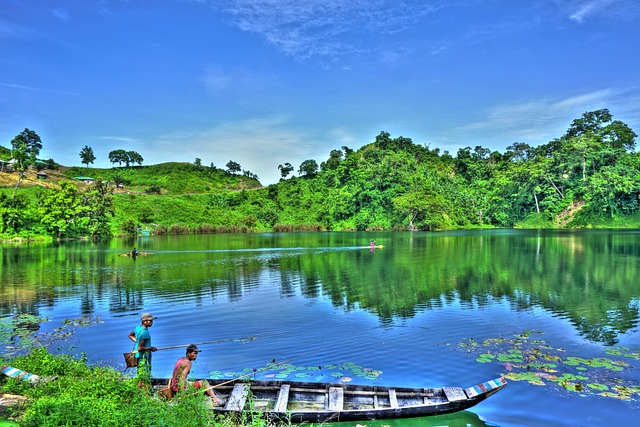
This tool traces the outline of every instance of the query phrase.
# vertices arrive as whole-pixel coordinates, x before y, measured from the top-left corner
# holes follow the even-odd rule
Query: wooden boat
[[[151,254],[148,252],[137,252],[134,257],[143,256],[147,256]],[[129,252],[127,253],[120,254],[117,256],[125,256],[130,257],[132,256],[131,252]]]
[[[223,414],[230,414],[244,412],[261,412],[267,419],[295,423],[311,422],[315,423],[420,417],[445,414],[465,410],[479,403],[500,390],[508,383],[501,377],[464,389],[457,387],[425,388],[415,388],[363,385],[257,380],[247,381],[239,380],[206,380],[221,399],[222,405],[213,407],[214,411]],[[153,383],[156,388],[166,387],[169,379],[154,379]]]

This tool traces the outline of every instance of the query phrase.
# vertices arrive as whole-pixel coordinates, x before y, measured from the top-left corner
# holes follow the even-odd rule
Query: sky
[[[112,167],[107,154],[116,149],[139,152],[147,165],[169,162],[196,162],[225,169],[230,159],[258,177],[264,186],[280,179],[279,165],[289,162],[297,169],[304,160],[326,161],[331,151],[346,146],[354,150],[374,141],[379,132],[410,138],[415,143],[455,155],[460,148],[480,146],[503,152],[516,141],[536,147],[564,134],[573,120],[585,112],[605,108],[640,134],[640,0],[22,0],[0,0],[0,145],[10,148],[12,139],[27,127],[42,137],[41,159],[52,159],[65,166],[82,166],[80,152],[85,145],[92,148],[97,160],[90,167]]]

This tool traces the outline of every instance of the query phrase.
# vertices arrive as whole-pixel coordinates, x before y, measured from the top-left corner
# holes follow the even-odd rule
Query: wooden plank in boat
[[[467,397],[462,388],[458,387],[443,387],[443,390],[447,398],[450,402],[465,400],[467,399]]]
[[[232,392],[225,406],[225,410],[241,411],[245,406],[249,391],[247,386],[243,383],[235,384]]]
[[[395,389],[391,389],[388,391],[389,395],[390,406],[393,408],[398,408],[398,402],[396,393]]]
[[[344,402],[344,392],[343,388],[339,387],[329,387],[329,394],[328,409],[334,411],[342,411]]]
[[[274,411],[279,412],[286,412],[288,403],[290,386],[289,384],[283,384],[280,388],[275,406],[274,407]]]
[[[388,396],[388,390],[352,390],[346,389],[344,391],[344,395],[364,396],[373,396],[377,395],[382,396]],[[402,392],[396,391],[396,396],[401,397],[433,397],[434,393],[430,391],[422,392]],[[291,387],[290,392],[318,393],[322,394],[326,393],[326,389],[318,388],[307,388]],[[258,387],[254,386],[253,389],[258,390],[269,390],[273,388],[269,386],[265,387]]]

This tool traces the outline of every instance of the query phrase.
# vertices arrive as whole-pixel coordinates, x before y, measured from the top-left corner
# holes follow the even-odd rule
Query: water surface
[[[91,319],[86,326],[76,326],[72,335],[57,345],[62,351],[84,352],[92,363],[108,364],[124,370],[121,354],[132,347],[127,337],[144,311],[159,316],[151,331],[154,346],[162,347],[225,340],[203,346],[195,367],[197,376],[232,375],[256,368],[260,377],[283,375],[283,371],[262,371],[269,361],[286,362],[293,367],[284,374],[306,381],[344,381],[410,386],[472,385],[511,372],[509,362],[477,363],[480,352],[468,352],[463,343],[512,338],[528,330],[549,345],[548,353],[585,358],[608,357],[611,349],[640,347],[638,328],[640,248],[636,231],[542,231],[496,230],[435,233],[271,233],[266,234],[142,237],[136,240],[114,239],[106,243],[74,242],[1,248],[0,316],[7,318],[23,312],[46,318],[37,334],[51,333],[71,319]],[[587,426],[635,426],[640,395],[625,401],[588,392],[569,392],[556,385],[535,386],[526,381],[509,381],[507,388],[471,410],[445,417],[373,423],[369,426]],[[154,353],[153,374],[168,377],[175,360],[184,354],[184,348],[172,348]],[[639,385],[638,359],[625,359],[633,366],[618,375]],[[151,254],[133,259],[121,256],[134,246]],[[558,373],[581,373],[574,367],[560,364]],[[371,238],[385,248],[372,251],[367,247]]]

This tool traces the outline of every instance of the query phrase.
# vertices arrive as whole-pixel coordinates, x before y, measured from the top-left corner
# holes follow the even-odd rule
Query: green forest
[[[0,188],[0,232],[3,239],[49,236],[53,238],[103,237],[141,233],[169,234],[272,231],[391,230],[437,230],[490,227],[565,228],[586,227],[637,228],[640,222],[640,160],[635,150],[636,133],[625,123],[614,119],[608,109],[602,109],[585,113],[570,123],[565,134],[537,147],[516,141],[502,153],[479,146],[460,149],[455,155],[415,143],[409,138],[381,131],[373,141],[357,149],[344,146],[331,151],[325,161],[306,160],[300,165],[297,176],[291,175],[295,168],[288,163],[278,166],[282,177],[276,185],[261,186],[255,175],[247,171],[239,176],[236,162],[226,170],[194,163],[166,163],[148,166],[126,164],[108,169],[81,167],[62,168],[52,160],[41,162],[39,168],[60,169],[63,177],[52,186],[20,184],[28,168],[0,174],[13,176],[13,182]],[[13,150],[0,147],[0,158],[15,158],[18,153],[33,162],[24,162],[33,169],[41,142],[26,134],[21,143],[12,142]],[[94,178],[95,182],[86,184],[72,178],[80,176]]]

